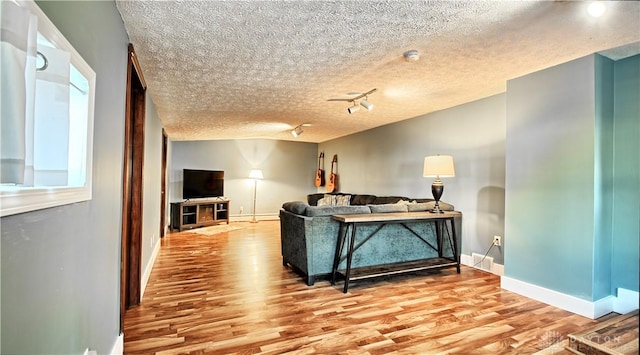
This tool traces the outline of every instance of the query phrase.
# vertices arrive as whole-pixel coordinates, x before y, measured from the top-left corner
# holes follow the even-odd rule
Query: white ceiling
[[[142,68],[143,75],[166,132],[171,140],[195,140],[261,138],[320,142],[421,115],[504,92],[507,80],[607,49],[628,45],[609,55],[616,59],[640,52],[640,3],[635,1],[606,2],[606,11],[600,19],[587,15],[587,2],[517,1],[115,1]],[[375,88],[367,100],[376,106],[372,111],[361,110],[353,114],[347,114],[348,103],[328,99],[350,98],[349,94],[366,92]],[[290,133],[291,129],[302,123],[312,124],[296,139]],[[420,60],[407,62],[402,54],[409,50],[419,50]]]

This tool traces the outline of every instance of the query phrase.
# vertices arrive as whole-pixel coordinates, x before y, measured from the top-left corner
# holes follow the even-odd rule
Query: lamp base
[[[445,213],[440,209],[439,202],[439,201],[443,193],[444,187],[444,186],[441,180],[440,180],[438,176],[435,181],[433,183],[431,187],[432,187],[432,192],[435,202],[434,208],[430,211],[433,213]]]
[[[445,212],[441,210],[439,206],[438,201],[436,201],[436,203],[434,207],[430,212],[433,213],[443,213]]]

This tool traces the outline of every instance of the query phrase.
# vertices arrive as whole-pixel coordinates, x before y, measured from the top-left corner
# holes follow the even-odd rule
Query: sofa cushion
[[[405,197],[393,196],[377,196],[372,203],[373,204],[394,204],[402,200],[407,200],[409,199]]]
[[[406,204],[398,204],[395,203],[391,204],[378,204],[380,205],[373,204],[369,205],[370,209],[371,209],[371,213],[379,213],[400,212],[408,212],[408,209]]]
[[[290,202],[285,202],[282,206],[283,209],[289,212],[301,215],[304,214],[308,204],[302,201],[292,201]]]
[[[376,197],[375,195],[371,195],[355,194],[357,195],[353,195],[351,201],[351,205],[365,205],[372,204]]]
[[[422,203],[431,202],[435,200],[432,198],[416,198],[411,200],[414,201],[418,203]]]
[[[410,212],[419,212],[430,211],[434,208],[435,204],[435,200],[430,202],[425,202],[407,205],[409,213]],[[440,201],[439,203],[440,207],[441,210],[446,211],[454,211],[454,206],[445,202]]]
[[[402,205],[416,204],[418,203],[414,200],[400,200],[395,204]]]
[[[354,214],[371,213],[371,209],[367,206],[307,206],[305,211],[305,215],[309,217],[324,216],[329,216],[339,214]]]

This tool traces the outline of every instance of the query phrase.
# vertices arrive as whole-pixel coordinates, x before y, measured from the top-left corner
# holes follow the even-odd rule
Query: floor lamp
[[[257,187],[257,183],[259,179],[263,179],[263,175],[261,170],[259,169],[251,169],[249,177],[254,180],[254,188],[253,209],[253,217],[251,221],[251,223],[256,223],[258,222],[256,218],[256,205]]]
[[[454,177],[455,175],[453,157],[449,155],[438,155],[434,156],[429,156],[425,157],[423,175],[425,177],[434,177],[436,178],[432,185],[432,192],[435,202],[434,209],[430,212],[437,213],[443,213],[439,205],[439,201],[443,193],[444,185],[440,179],[440,177]]]

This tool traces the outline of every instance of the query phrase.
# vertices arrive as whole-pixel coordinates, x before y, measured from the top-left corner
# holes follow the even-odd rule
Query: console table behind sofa
[[[332,218],[340,223],[340,228],[332,271],[331,284],[335,284],[339,266],[346,260],[343,292],[347,293],[350,279],[362,279],[417,271],[436,268],[455,266],[460,274],[460,256],[456,233],[454,218],[462,215],[458,212],[433,213],[429,212],[402,212],[400,213],[386,213],[335,215]],[[396,269],[388,265],[388,270],[384,270],[353,277],[351,268],[354,253],[378,234],[384,228],[399,225],[405,228],[405,235],[414,237],[436,252],[436,256],[425,256],[422,263],[418,266],[414,263],[403,267],[398,262]],[[377,226],[370,234],[362,236],[359,243],[355,242],[358,235],[358,230],[365,226]],[[420,234],[418,226],[427,222],[431,227],[432,234]],[[387,237],[386,244],[390,246],[396,243],[396,239]],[[429,238],[434,232],[436,236],[435,242]],[[444,251],[448,242],[449,252]]]

